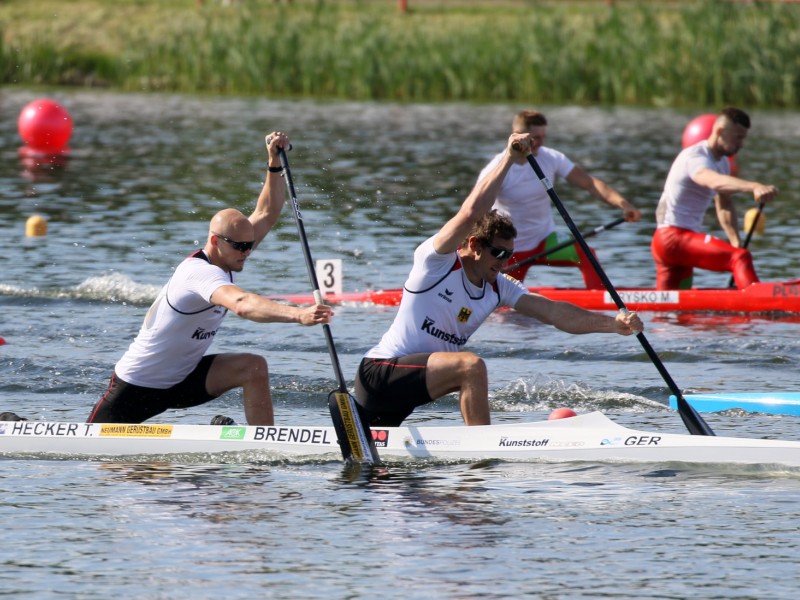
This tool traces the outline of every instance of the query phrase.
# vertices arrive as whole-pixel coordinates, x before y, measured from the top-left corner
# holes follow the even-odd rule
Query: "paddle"
[[[765,202],[760,202],[755,216],[752,221],[751,226],[741,247],[745,249],[747,248],[752,237],[757,227],[760,218],[762,213],[765,206]],[[735,288],[735,281],[733,276],[731,276],[728,285],[729,288]]]
[[[509,273],[521,266],[534,262],[543,257],[558,251],[574,244],[576,239],[572,238],[560,243],[550,248],[519,261],[507,267],[502,272]],[[590,231],[581,233],[584,238],[592,237],[604,231],[612,228],[624,222],[626,220],[620,217],[605,225],[601,225]]]
[[[580,245],[610,295],[619,309],[626,314],[630,313],[583,237],[533,155],[529,153],[527,159],[575,239]],[[689,432],[694,435],[716,435],[697,412],[685,399],[674,381],[642,332],[635,335],[642,346],[676,398],[678,411]],[[514,149],[520,151],[519,147],[515,144]]]
[[[361,417],[358,405],[352,395],[348,392],[333,340],[331,330],[328,324],[323,324],[323,329],[328,349],[338,384],[338,389],[331,392],[328,397],[329,408],[341,451],[346,462],[355,463],[376,464],[380,461],[369,426]],[[313,295],[316,303],[322,304],[323,302],[307,239],[287,157],[283,148],[279,148],[280,159],[289,187],[294,217],[301,242],[306,265],[313,290]]]

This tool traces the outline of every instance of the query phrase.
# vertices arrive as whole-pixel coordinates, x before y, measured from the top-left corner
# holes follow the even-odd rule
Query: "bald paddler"
[[[490,209],[509,169],[529,152],[531,137],[528,132],[510,135],[507,149],[488,174],[477,183],[456,214],[434,235],[417,247],[412,268],[405,284],[399,309],[394,321],[379,343],[367,352],[358,369],[355,386],[356,399],[364,409],[370,424],[377,426],[398,426],[417,407],[454,392],[459,394],[461,412],[466,425],[490,425],[487,366],[475,353],[463,350],[470,337],[491,313],[504,306],[512,307],[520,313],[569,333],[610,333],[630,335],[643,330],[643,324],[636,314],[610,316],[602,313],[588,311],[570,303],[553,301],[529,291],[518,281],[502,273],[514,251],[515,228],[510,219]],[[520,153],[512,148],[513,143],[520,143]]]
[[[274,425],[274,418],[267,361],[262,356],[245,352],[235,353],[205,354],[220,329],[223,319],[229,310],[245,319],[262,323],[297,323],[303,325],[316,325],[330,322],[332,314],[330,307],[323,305],[296,307],[274,302],[258,294],[246,291],[235,284],[234,273],[242,271],[247,259],[276,223],[285,201],[285,190],[278,148],[289,149],[288,137],[282,132],[273,132],[266,137],[269,160],[265,182],[253,213],[248,217],[232,207],[222,210],[212,217],[205,246],[180,263],[148,311],[137,337],[115,366],[106,392],[92,410],[88,422],[117,423],[140,423],[170,409],[181,409],[203,404],[232,389],[242,388],[247,424]],[[230,418],[218,416],[211,424],[231,424]]]

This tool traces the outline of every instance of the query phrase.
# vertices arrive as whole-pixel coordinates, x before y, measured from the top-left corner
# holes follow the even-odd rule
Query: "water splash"
[[[73,288],[55,289],[26,288],[5,284],[0,284],[0,295],[5,296],[24,298],[40,298],[63,299],[96,300],[117,303],[126,303],[138,305],[147,305],[155,299],[160,287],[152,285],[137,283],[127,276],[116,272],[89,278]]]
[[[664,404],[646,397],[619,391],[594,389],[585,384],[565,381],[538,375],[531,378],[520,378],[503,388],[494,391],[491,399],[492,409],[507,412],[549,411],[561,407],[568,407],[578,412],[605,411],[619,409],[635,412],[651,411],[655,408],[669,410]]]

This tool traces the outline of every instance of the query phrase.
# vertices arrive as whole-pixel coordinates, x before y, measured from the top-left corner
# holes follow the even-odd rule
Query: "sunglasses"
[[[229,244],[233,248],[238,251],[243,253],[252,250],[254,246],[255,241],[249,241],[245,242],[239,241],[235,241],[225,236],[212,232],[213,235],[223,240]]]
[[[488,243],[484,243],[484,245],[489,251],[491,255],[495,258],[499,260],[505,260],[509,258],[513,255],[515,249],[511,249],[499,248],[494,246]]]

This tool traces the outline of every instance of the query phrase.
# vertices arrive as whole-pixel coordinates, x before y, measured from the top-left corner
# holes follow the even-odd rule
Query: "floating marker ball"
[[[46,99],[37,99],[25,106],[20,114],[18,121],[18,128],[20,135],[27,147],[34,151],[52,154],[57,154],[65,150],[72,133],[73,124],[69,113],[59,104],[52,100]]]
[[[45,236],[47,233],[47,221],[42,217],[38,215],[32,215],[26,222],[26,237],[32,237]]]
[[[755,220],[755,224],[755,233],[763,236],[765,228],[765,216],[763,212],[759,215],[759,212],[757,208],[749,208],[744,215],[744,231],[748,232],[752,229]],[[758,222],[754,219],[758,218]]]
[[[554,420],[573,417],[577,416],[576,412],[568,408],[558,408],[551,412],[547,420]]]
[[[6,342],[0,335],[0,346],[4,345],[5,343],[6,345]]]
[[[713,114],[703,114],[692,119],[685,128],[682,137],[682,148],[686,148],[709,138],[711,134],[717,115]],[[738,165],[736,164],[734,156],[728,156],[732,176],[738,176]]]
[[[703,114],[693,119],[689,122],[684,130],[682,138],[682,147],[685,148],[707,139],[710,135],[717,116],[714,114]]]

